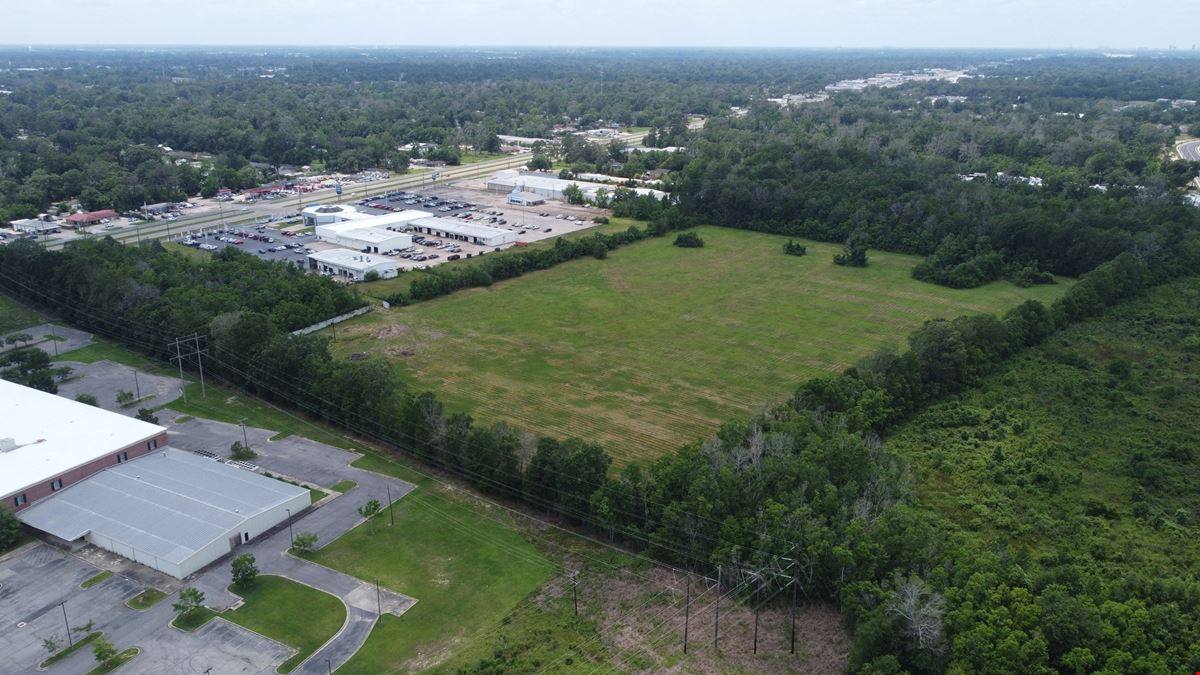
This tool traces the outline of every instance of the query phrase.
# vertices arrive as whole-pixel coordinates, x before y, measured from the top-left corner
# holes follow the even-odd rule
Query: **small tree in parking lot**
[[[78,402],[97,407],[99,406],[97,398],[93,395],[85,393],[81,393],[76,396],[75,399]]]
[[[247,461],[257,458],[257,453],[250,448],[243,445],[240,441],[236,441],[231,445],[229,458],[236,461]]]
[[[117,650],[111,641],[105,635],[98,635],[92,642],[92,647],[94,658],[98,663],[103,664],[113,658],[117,655]]]
[[[116,392],[116,401],[118,405],[125,406],[131,403],[136,399],[133,393],[123,389]]]
[[[205,599],[205,593],[194,587],[186,587],[180,590],[178,601],[171,606],[182,618],[192,614],[202,606]]]
[[[255,557],[250,554],[242,554],[234,559],[231,564],[231,572],[234,585],[242,587],[248,587],[253,585],[256,580],[258,574],[258,570]]]
[[[158,424],[159,420],[157,416],[153,414],[153,410],[146,408],[139,408],[136,417],[136,419],[153,424]]]
[[[63,647],[63,639],[56,635],[54,635],[42,639],[42,647],[51,655],[55,654]]]

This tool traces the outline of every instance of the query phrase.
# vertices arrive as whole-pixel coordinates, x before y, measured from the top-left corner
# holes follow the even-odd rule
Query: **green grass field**
[[[126,605],[131,608],[139,611],[148,609],[153,606],[166,597],[167,594],[160,590],[155,588],[146,588],[143,592],[126,601]]]
[[[0,294],[0,335],[16,331],[43,323],[46,319],[41,313],[34,309],[29,307],[6,295]]]
[[[1067,283],[1023,289],[1003,281],[973,290],[955,290],[913,280],[909,273],[917,257],[872,251],[868,268],[841,268],[830,263],[839,246],[809,241],[806,257],[784,256],[782,237],[707,226],[698,230],[708,245],[700,249],[673,248],[670,237],[650,240],[612,252],[607,260],[582,259],[483,289],[474,289],[415,306],[376,312],[337,326],[335,352],[367,352],[392,358],[402,378],[435,392],[453,409],[467,411],[484,422],[506,419],[526,429],[560,437],[577,436],[604,443],[619,461],[656,456],[714,431],[721,422],[742,417],[748,410],[788,397],[796,385],[812,376],[839,371],[887,343],[900,343],[926,319],[980,312],[1001,312],[1030,297],[1049,302],[1066,290]]]
[[[282,674],[288,672],[319,648],[341,629],[346,619],[346,607],[339,598],[282,577],[261,574],[251,588],[230,587],[232,591],[244,599],[245,604],[235,610],[224,612],[221,617],[297,649],[297,653],[285,661],[278,669]]]
[[[378,579],[382,585],[418,600],[401,618],[385,616],[360,651],[338,672],[344,675],[422,670],[436,666],[481,633],[493,629],[508,612],[553,575],[554,565],[512,527],[504,523],[504,514],[493,512],[484,517],[479,510],[488,507],[468,503],[400,465],[370,454],[355,462],[355,466],[415,481],[420,487],[394,505],[395,526],[389,526],[386,512],[369,525],[364,523],[308,558],[364,579]]]

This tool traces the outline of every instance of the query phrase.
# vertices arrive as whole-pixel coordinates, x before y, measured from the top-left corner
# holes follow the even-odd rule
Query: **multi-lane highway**
[[[244,206],[240,204],[220,205],[216,211],[210,209],[203,213],[181,217],[171,221],[153,221],[102,233],[122,243],[171,238],[187,232],[226,226],[243,226],[288,212],[298,212],[301,203],[317,203],[339,199],[334,188],[326,188],[291,198],[263,201]],[[402,189],[426,187],[433,184],[433,172],[422,171],[417,173],[404,174],[380,181],[344,186],[340,201],[352,202],[364,197]],[[518,154],[466,165],[441,168],[436,171],[436,183],[444,184],[453,181],[484,176],[500,170],[526,165],[530,154]],[[615,140],[630,144],[641,143],[647,133],[618,134]],[[52,249],[60,248],[70,239],[54,239],[46,243],[46,247]]]
[[[1190,161],[1200,161],[1200,139],[1196,140],[1190,140],[1181,142],[1176,145],[1176,150],[1182,159]]]

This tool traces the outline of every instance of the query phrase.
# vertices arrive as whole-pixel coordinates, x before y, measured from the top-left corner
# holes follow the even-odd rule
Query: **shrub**
[[[234,559],[231,564],[232,581],[236,586],[247,587],[253,585],[259,573],[254,555],[248,554],[242,554]]]
[[[705,241],[694,232],[685,232],[677,235],[674,242],[674,246],[685,248],[699,248],[705,245]]]
[[[231,445],[229,458],[238,461],[248,461],[257,458],[257,453],[247,446],[244,446],[240,441],[236,441]]]
[[[784,245],[783,250],[786,255],[803,256],[808,252],[806,246],[796,243],[789,239]]]
[[[89,405],[97,407],[99,406],[97,398],[93,395],[84,393],[80,393],[75,397],[75,401]]]
[[[293,551],[299,553],[308,553],[313,550],[318,539],[318,535],[311,532],[303,532],[295,536],[292,546]]]

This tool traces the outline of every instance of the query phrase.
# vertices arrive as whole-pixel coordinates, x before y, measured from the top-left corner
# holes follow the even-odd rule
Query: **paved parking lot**
[[[181,395],[182,381],[177,378],[151,374],[143,371],[136,371],[132,367],[106,360],[89,364],[69,361],[69,357],[55,362],[73,368],[72,378],[59,384],[58,395],[73,399],[80,394],[85,393],[95,396],[100,407],[110,411],[129,416],[136,416],[138,408],[153,408],[173,401]],[[118,390],[125,390],[143,397],[136,403],[124,408],[118,404],[115,397]]]
[[[8,336],[19,334],[27,334],[38,344],[32,345],[44,351],[53,358],[60,354],[87,346],[93,342],[91,334],[77,329],[50,323],[45,323],[5,335],[0,337],[0,349],[12,348],[4,341]],[[21,345],[12,345],[18,347]]]
[[[291,653],[287,647],[229,623],[217,620],[193,635],[169,628],[166,623],[174,616],[169,597],[143,613],[128,608],[123,603],[144,589],[141,583],[115,575],[85,590],[78,585],[101,570],[59,549],[38,543],[8,555],[0,564],[0,655],[0,675],[35,672],[38,663],[47,656],[40,643],[45,637],[67,638],[62,609],[64,600],[67,618],[74,628],[94,619],[96,630],[103,630],[119,649],[135,645],[142,648],[142,654],[120,670],[124,673],[204,673],[207,667],[214,673],[266,673]],[[53,666],[53,673],[82,674],[96,667],[90,649],[83,649]]]

